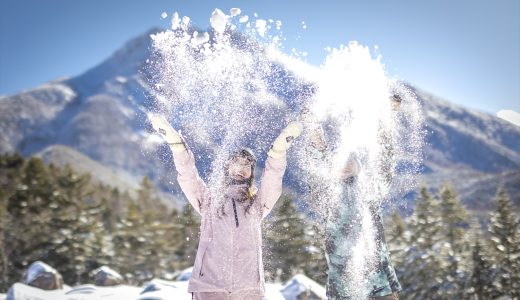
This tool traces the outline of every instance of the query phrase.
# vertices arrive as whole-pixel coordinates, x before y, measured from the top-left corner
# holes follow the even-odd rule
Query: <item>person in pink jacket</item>
[[[188,289],[193,294],[193,299],[216,300],[224,299],[249,300],[262,299],[264,294],[264,274],[262,258],[262,245],[261,222],[272,209],[282,192],[282,180],[286,167],[286,152],[294,138],[300,135],[302,128],[300,122],[292,122],[282,131],[269,150],[259,189],[254,184],[255,157],[251,152],[245,149],[231,153],[224,167],[225,179],[221,194],[214,193],[200,177],[196,168],[193,155],[178,132],[162,117],[151,114],[150,120],[154,129],[160,134],[169,145],[172,152],[180,186],[191,205],[201,214],[200,240]]]

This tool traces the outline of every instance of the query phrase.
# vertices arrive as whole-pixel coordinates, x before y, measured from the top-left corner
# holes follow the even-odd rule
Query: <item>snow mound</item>
[[[9,300],[40,300],[44,299],[63,300],[69,300],[65,295],[65,290],[52,290],[48,291],[26,285],[22,283],[15,283],[8,291],[6,299]],[[77,299],[81,300],[81,298]]]
[[[154,279],[145,285],[140,295],[136,300],[147,300],[151,299],[158,300],[170,300],[177,299],[181,300],[185,299],[188,300],[192,298],[192,294],[187,292],[188,288],[188,282],[186,281],[181,282],[169,281],[158,279]]]
[[[193,267],[190,267],[180,272],[180,273],[176,278],[177,281],[188,281],[191,277],[193,269]]]
[[[324,287],[304,275],[300,274],[295,276],[282,287],[281,292],[286,300],[297,300],[303,294],[309,296],[309,299],[327,299],[326,295],[326,291]]]
[[[0,294],[0,300],[40,300],[44,299],[61,300],[93,300],[97,299],[114,300],[126,299],[131,300],[188,300],[193,297],[188,292],[188,280],[191,275],[192,267],[182,271],[175,281],[171,281],[159,279],[154,279],[147,283],[142,287],[123,285],[104,287],[88,284],[77,286],[72,288],[65,286],[65,289],[48,291],[33,287],[20,283],[15,283],[9,290],[7,295]],[[277,283],[267,283],[265,286],[265,299],[270,300],[294,300],[299,299],[304,295],[310,299],[326,299],[325,288],[307,277],[303,275],[296,275],[284,285]]]
[[[136,299],[140,293],[142,289],[138,287],[129,286],[125,285],[121,285],[110,287],[102,287],[88,284],[90,285],[84,285],[78,286],[73,288],[65,294],[65,299],[70,300],[84,300],[105,299],[109,300],[124,299]]]

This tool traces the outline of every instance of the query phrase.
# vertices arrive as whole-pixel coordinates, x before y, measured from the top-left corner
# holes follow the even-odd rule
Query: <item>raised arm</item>
[[[266,161],[258,194],[258,198],[262,207],[262,211],[263,217],[267,216],[281,195],[282,191],[282,181],[286,166],[286,152],[293,140],[301,134],[302,126],[300,122],[291,122],[287,127],[283,129],[279,136],[277,137],[268,153],[268,157]]]
[[[394,143],[393,128],[389,127],[385,127],[383,124],[379,124],[378,141],[380,148],[380,155],[379,168],[380,176],[384,179],[386,184],[389,186],[395,174],[396,159],[395,154]],[[397,94],[393,94],[390,99],[391,101],[391,110],[396,114],[400,109],[402,98]]]
[[[155,131],[160,134],[169,146],[172,152],[176,169],[178,173],[177,179],[182,190],[190,203],[199,214],[203,206],[204,196],[207,191],[206,185],[200,177],[196,168],[194,157],[191,151],[187,148],[185,143],[181,136],[168,122],[164,117],[156,114],[149,114],[148,117]]]

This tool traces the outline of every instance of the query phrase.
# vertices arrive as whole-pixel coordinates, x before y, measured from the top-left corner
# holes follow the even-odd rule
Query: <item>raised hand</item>
[[[286,126],[272,144],[271,148],[268,153],[269,156],[275,158],[279,158],[283,157],[288,149],[292,143],[292,141],[300,135],[302,131],[302,124],[298,121],[293,121]]]
[[[171,147],[172,151],[176,152],[180,152],[186,149],[184,142],[181,136],[169,123],[164,117],[158,114],[153,113],[149,113],[147,116],[154,129]]]

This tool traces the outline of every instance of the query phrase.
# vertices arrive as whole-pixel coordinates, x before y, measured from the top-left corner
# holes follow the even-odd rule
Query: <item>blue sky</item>
[[[227,13],[232,6],[242,8],[242,14],[252,15],[256,12],[259,18],[281,20],[285,48],[308,52],[307,62],[320,66],[326,55],[325,46],[336,47],[354,40],[372,48],[377,45],[388,73],[453,102],[493,114],[502,109],[512,109],[520,113],[520,0],[446,0],[424,1],[411,0],[319,1],[251,1],[144,0],[0,0],[0,95],[7,95],[31,88],[57,77],[77,75],[101,62],[131,38],[155,26],[168,27],[170,21],[161,19],[161,12],[166,11],[170,16],[173,11],[189,16],[194,24],[202,28],[209,28],[209,18],[214,8],[219,8]]]

